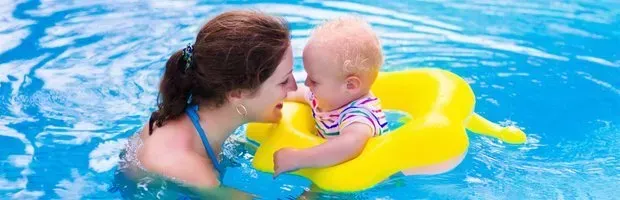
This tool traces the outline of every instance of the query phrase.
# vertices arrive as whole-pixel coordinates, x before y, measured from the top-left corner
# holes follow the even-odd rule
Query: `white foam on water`
[[[54,191],[61,199],[82,199],[86,196],[101,191],[105,191],[107,186],[106,184],[98,184],[92,180],[92,174],[81,175],[77,169],[71,169],[71,177],[68,179],[64,179],[58,182]]]
[[[126,143],[127,143],[128,139],[120,139],[116,140],[106,141],[99,144],[94,150],[90,152],[89,157],[89,168],[99,173],[103,173],[112,169],[118,164],[119,160],[119,155],[123,148]]]

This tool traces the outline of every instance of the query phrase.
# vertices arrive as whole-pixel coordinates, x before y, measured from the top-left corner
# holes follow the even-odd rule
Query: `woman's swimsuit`
[[[198,105],[191,105],[186,108],[186,113],[190,118],[196,130],[201,138],[203,145],[206,150],[209,157],[212,162],[214,167],[218,172],[220,181],[221,181],[224,174],[224,169],[221,165],[218,159],[210,145],[206,136],[206,132],[201,128],[199,121],[200,123],[199,117],[197,113],[198,109]]]

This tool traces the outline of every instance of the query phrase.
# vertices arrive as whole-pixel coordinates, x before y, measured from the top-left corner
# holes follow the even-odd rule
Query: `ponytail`
[[[192,79],[190,76],[191,73],[186,73],[192,70],[190,66],[192,64],[191,59],[191,46],[185,49],[175,52],[167,61],[164,74],[159,87],[159,94],[157,100],[157,105],[158,109],[152,113],[149,122],[149,135],[152,134],[154,123],[157,127],[161,127],[166,121],[174,119],[178,117],[184,113],[186,107],[191,94],[192,87]],[[187,53],[188,48],[190,50],[189,57]]]

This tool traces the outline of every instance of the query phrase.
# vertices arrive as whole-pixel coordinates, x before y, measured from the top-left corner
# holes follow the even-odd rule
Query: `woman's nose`
[[[288,91],[296,91],[298,89],[297,84],[294,80],[291,84],[292,84],[292,87],[289,88],[292,88]]]
[[[289,91],[296,91],[297,89],[297,85],[296,81],[294,77],[291,78],[294,80],[290,81]]]

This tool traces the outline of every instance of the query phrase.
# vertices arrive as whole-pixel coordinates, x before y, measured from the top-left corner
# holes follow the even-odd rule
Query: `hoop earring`
[[[235,108],[238,114],[242,116],[243,117],[245,117],[247,114],[247,110],[245,106],[241,104],[240,104],[235,107]]]

